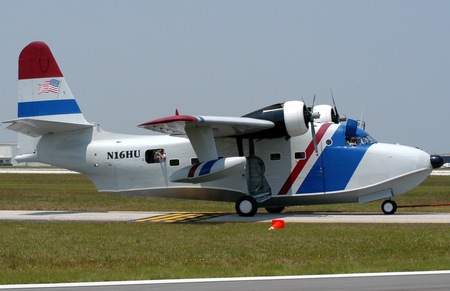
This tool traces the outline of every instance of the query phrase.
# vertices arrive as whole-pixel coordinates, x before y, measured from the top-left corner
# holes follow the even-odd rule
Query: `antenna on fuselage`
[[[364,107],[363,106],[361,113],[360,120],[358,120],[358,128],[362,130],[365,130],[365,122],[363,120],[364,111]]]

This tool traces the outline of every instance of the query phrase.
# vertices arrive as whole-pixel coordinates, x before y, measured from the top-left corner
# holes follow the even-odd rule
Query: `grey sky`
[[[1,54],[0,78],[2,107],[0,120],[16,118],[17,59],[21,49],[33,40],[42,40],[50,46],[87,120],[101,124],[108,131],[136,134],[153,134],[135,125],[157,118],[174,114],[176,108],[183,114],[239,116],[273,103],[304,98],[310,105],[316,93],[316,104],[331,103],[330,89],[332,89],[340,112],[358,120],[363,110],[367,131],[380,142],[398,143],[419,147],[430,153],[450,153],[450,1],[174,1],[86,1],[32,1],[10,0],[2,1],[0,10]],[[17,138],[2,125],[0,129],[0,142],[13,142]]]

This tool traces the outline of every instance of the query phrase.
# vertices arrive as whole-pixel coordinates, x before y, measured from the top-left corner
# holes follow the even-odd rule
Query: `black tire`
[[[265,208],[268,213],[274,214],[278,214],[282,212],[285,208],[286,207],[267,207]]]
[[[236,211],[239,216],[247,217],[251,217],[255,215],[258,209],[256,200],[252,197],[247,195],[248,196],[243,196],[241,197],[236,201],[235,208]]]
[[[397,209],[397,205],[395,201],[390,200],[386,200],[382,203],[381,207],[381,211],[382,209],[383,213],[388,215],[393,214],[395,213]]]

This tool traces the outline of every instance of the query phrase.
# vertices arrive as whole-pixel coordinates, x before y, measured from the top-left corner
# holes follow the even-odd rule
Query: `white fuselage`
[[[258,140],[243,139],[243,147],[247,162],[241,169],[226,173],[218,179],[199,183],[172,182],[171,177],[175,172],[199,162],[188,138],[159,135],[138,136],[115,134],[102,131],[99,126],[70,133],[44,135],[37,145],[38,161],[77,171],[86,174],[94,183],[99,191],[133,195],[156,196],[227,201],[234,201],[244,194],[260,197],[258,201],[261,206],[282,206],[304,204],[367,202],[399,195],[415,187],[425,179],[432,170],[428,154],[420,150],[405,146],[377,143],[355,146],[347,146],[341,133],[342,126],[331,124],[324,126],[320,123],[316,129],[319,134],[317,155],[312,146],[311,136],[307,134],[287,140],[283,138]],[[235,138],[217,138],[216,142],[219,156],[235,157],[239,155]],[[152,159],[158,149],[164,149],[166,156],[165,160],[159,163]]]

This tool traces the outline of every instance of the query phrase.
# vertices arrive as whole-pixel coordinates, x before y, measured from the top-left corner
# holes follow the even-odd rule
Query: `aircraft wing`
[[[244,135],[274,127],[274,123],[270,121],[244,117],[231,117],[209,116],[177,115],[167,117],[154,120],[138,125],[140,127],[171,135],[187,135],[186,129],[188,130],[194,128],[211,127],[214,137],[223,137]]]
[[[270,121],[244,117],[229,117],[207,116],[179,115],[175,115],[143,123],[140,127],[171,135],[186,135],[189,139],[198,157],[201,162],[217,159],[218,155],[214,138],[219,137],[239,136],[260,131],[274,127],[274,123]]]

